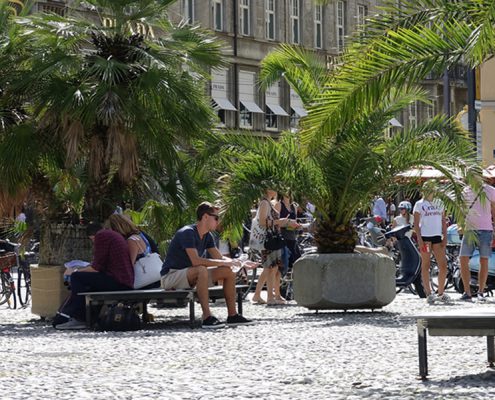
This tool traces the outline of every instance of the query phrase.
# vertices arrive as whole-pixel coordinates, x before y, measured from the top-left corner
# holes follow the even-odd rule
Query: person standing
[[[414,230],[416,233],[421,256],[421,271],[423,287],[427,296],[427,304],[433,304],[438,301],[446,303],[450,302],[449,296],[444,293],[446,279],[447,275],[446,248],[446,230],[447,226],[443,204],[438,199],[434,199],[432,184],[428,183],[423,186],[423,197],[415,205],[413,210],[414,220]],[[439,268],[438,281],[438,294],[433,293],[430,282],[430,262],[431,252],[434,255]]]
[[[465,223],[465,227],[460,249],[460,266],[461,276],[464,288],[464,292],[460,299],[464,301],[472,301],[471,284],[471,276],[469,268],[469,259],[473,254],[476,247],[479,249],[480,261],[480,266],[478,278],[478,283],[479,287],[477,297],[478,301],[485,302],[484,291],[488,275],[488,262],[492,252],[493,229],[492,214],[492,205],[495,205],[495,188],[485,184],[484,183],[476,194],[469,185],[463,191],[463,198],[468,209]],[[480,198],[483,192],[485,197],[487,198]]]
[[[212,315],[209,306],[209,298],[208,287],[212,287],[214,282],[222,281],[225,299],[228,312],[227,325],[247,325],[253,322],[236,313],[235,300],[235,274],[230,267],[242,267],[241,260],[233,260],[222,255],[215,245],[213,237],[211,233],[217,229],[219,219],[218,208],[207,202],[203,202],[197,207],[196,214],[197,220],[195,224],[185,226],[177,231],[171,241],[161,272],[161,287],[166,290],[173,289],[188,289],[196,287],[197,295],[203,312],[202,328],[207,329],[223,328],[225,325]],[[253,267],[257,264],[246,261],[244,266]]]
[[[376,196],[373,204],[372,213],[373,216],[380,216],[382,219],[382,221],[387,221],[388,218],[387,213],[387,206],[383,198],[379,196]]]
[[[269,250],[264,248],[264,240],[268,229],[278,230],[282,227],[289,228],[287,227],[296,228],[300,225],[296,221],[289,218],[281,218],[271,201],[278,194],[273,190],[267,189],[264,196],[260,201],[256,216],[253,221],[256,227],[251,229],[250,247],[261,253],[261,263],[263,270],[259,277],[252,300],[256,304],[281,305],[285,305],[287,301],[280,295],[280,271],[283,267],[282,258],[282,249],[276,250]],[[267,298],[266,303],[261,297],[261,291],[265,283],[267,287]]]

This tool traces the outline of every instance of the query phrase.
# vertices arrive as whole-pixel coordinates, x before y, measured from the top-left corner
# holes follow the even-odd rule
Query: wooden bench
[[[493,368],[495,361],[495,349],[494,345],[495,329],[495,310],[483,308],[472,308],[443,312],[438,312],[428,313],[416,316],[418,337],[419,367],[419,375],[422,380],[427,379],[428,371],[427,348],[427,332],[432,336],[487,336],[487,351],[489,367]]]
[[[176,305],[181,302],[189,304],[189,321],[192,328],[195,324],[195,302],[197,299],[196,289],[166,290],[158,288],[158,289],[135,290],[119,291],[95,292],[88,292],[80,293],[81,296],[85,296],[86,312],[86,325],[91,328],[94,321],[93,314],[93,306],[116,303],[121,301],[131,303],[141,303],[143,308],[143,321],[147,323],[148,319],[147,304],[151,301],[156,301],[162,304]],[[243,293],[248,289],[248,285],[236,285],[236,292],[238,313],[242,315],[242,309]],[[213,300],[224,298],[223,288],[219,286],[209,288],[209,298]]]

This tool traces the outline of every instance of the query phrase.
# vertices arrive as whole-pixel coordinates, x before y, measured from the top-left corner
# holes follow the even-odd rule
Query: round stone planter
[[[305,255],[295,263],[293,272],[294,296],[299,305],[315,310],[336,309],[342,310],[357,309],[378,309],[392,302],[396,296],[395,279],[395,265],[391,257],[379,254],[322,254],[314,253]]]

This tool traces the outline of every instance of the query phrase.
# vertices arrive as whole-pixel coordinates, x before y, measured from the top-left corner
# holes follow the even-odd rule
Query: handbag
[[[264,244],[265,249],[273,251],[282,249],[285,245],[285,240],[281,234],[277,231],[273,229],[268,229],[266,233],[266,236]]]
[[[99,315],[98,324],[99,330],[106,331],[135,331],[141,329],[141,322],[138,311],[138,306],[135,304],[127,304],[120,302],[115,304],[105,305],[102,308]]]
[[[134,265],[134,282],[133,289],[139,289],[156,282],[160,281],[161,277],[160,272],[162,268],[163,263],[158,253],[149,253],[142,257],[137,260]]]

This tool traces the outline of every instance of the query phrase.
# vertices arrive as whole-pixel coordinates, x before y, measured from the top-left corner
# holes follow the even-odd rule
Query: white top
[[[409,224],[412,228],[414,222],[414,218],[413,215],[409,215],[409,222],[404,216],[400,215],[394,218],[394,220],[397,226],[404,226]]]
[[[434,236],[442,236],[442,232],[443,216],[444,208],[442,202],[439,200],[435,199],[431,202],[423,198],[414,205],[413,213],[419,213],[420,217],[419,228],[420,228],[421,236],[429,237]]]

